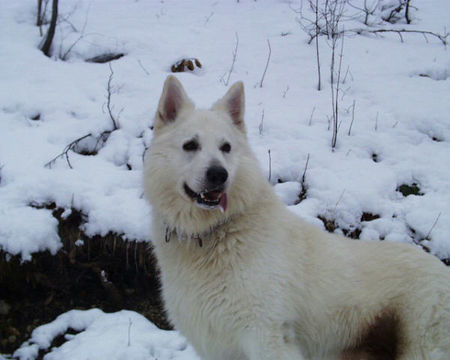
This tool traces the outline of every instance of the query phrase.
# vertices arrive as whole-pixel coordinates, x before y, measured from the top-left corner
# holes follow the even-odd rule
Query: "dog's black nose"
[[[226,169],[220,166],[212,166],[208,169],[206,173],[206,177],[208,182],[211,186],[216,187],[224,184],[226,181],[228,177],[228,173]]]

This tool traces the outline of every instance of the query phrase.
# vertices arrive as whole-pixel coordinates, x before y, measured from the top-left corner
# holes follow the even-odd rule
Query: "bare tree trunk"
[[[52,13],[50,25],[47,34],[44,44],[42,45],[41,50],[47,57],[51,57],[50,51],[56,28],[57,21],[58,15],[58,0],[53,0],[52,5]]]
[[[42,10],[42,0],[37,0],[38,5],[37,14],[37,19],[36,24],[37,26],[41,26],[42,24],[42,20],[41,16]]]

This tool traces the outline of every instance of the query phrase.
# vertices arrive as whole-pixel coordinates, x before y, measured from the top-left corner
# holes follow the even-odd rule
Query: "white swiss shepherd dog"
[[[189,340],[202,360],[328,360],[341,359],[450,360],[450,271],[436,258],[407,244],[356,241],[322,231],[290,212],[278,198],[262,173],[248,145],[244,120],[244,91],[242,82],[235,83],[222,99],[218,100],[209,110],[196,108],[177,79],[170,75],[165,82],[154,121],[154,136],[145,160],[144,183],[146,196],[152,207],[154,248],[161,271],[162,293],[169,320]]]

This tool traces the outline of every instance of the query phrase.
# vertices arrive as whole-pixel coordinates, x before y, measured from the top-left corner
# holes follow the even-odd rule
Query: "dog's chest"
[[[173,244],[164,244],[165,249],[159,249],[159,258],[161,267],[164,299],[168,313],[176,328],[186,335],[192,343],[198,343],[207,340],[233,346],[237,341],[240,331],[253,321],[254,313],[254,297],[249,287],[250,282],[251,266],[239,253],[238,246],[232,249],[216,248],[211,252],[198,246],[182,247],[175,243]]]

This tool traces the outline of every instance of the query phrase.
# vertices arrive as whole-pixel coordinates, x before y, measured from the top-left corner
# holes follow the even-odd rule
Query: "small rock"
[[[176,72],[180,72],[193,71],[197,68],[202,68],[202,64],[200,62],[197,58],[184,58],[174,63],[171,67],[171,71],[175,73]]]
[[[11,308],[11,306],[3,300],[0,300],[0,315],[7,315],[9,312]]]
[[[13,344],[14,343],[16,342],[17,338],[15,335],[10,335],[8,338],[8,342]]]

